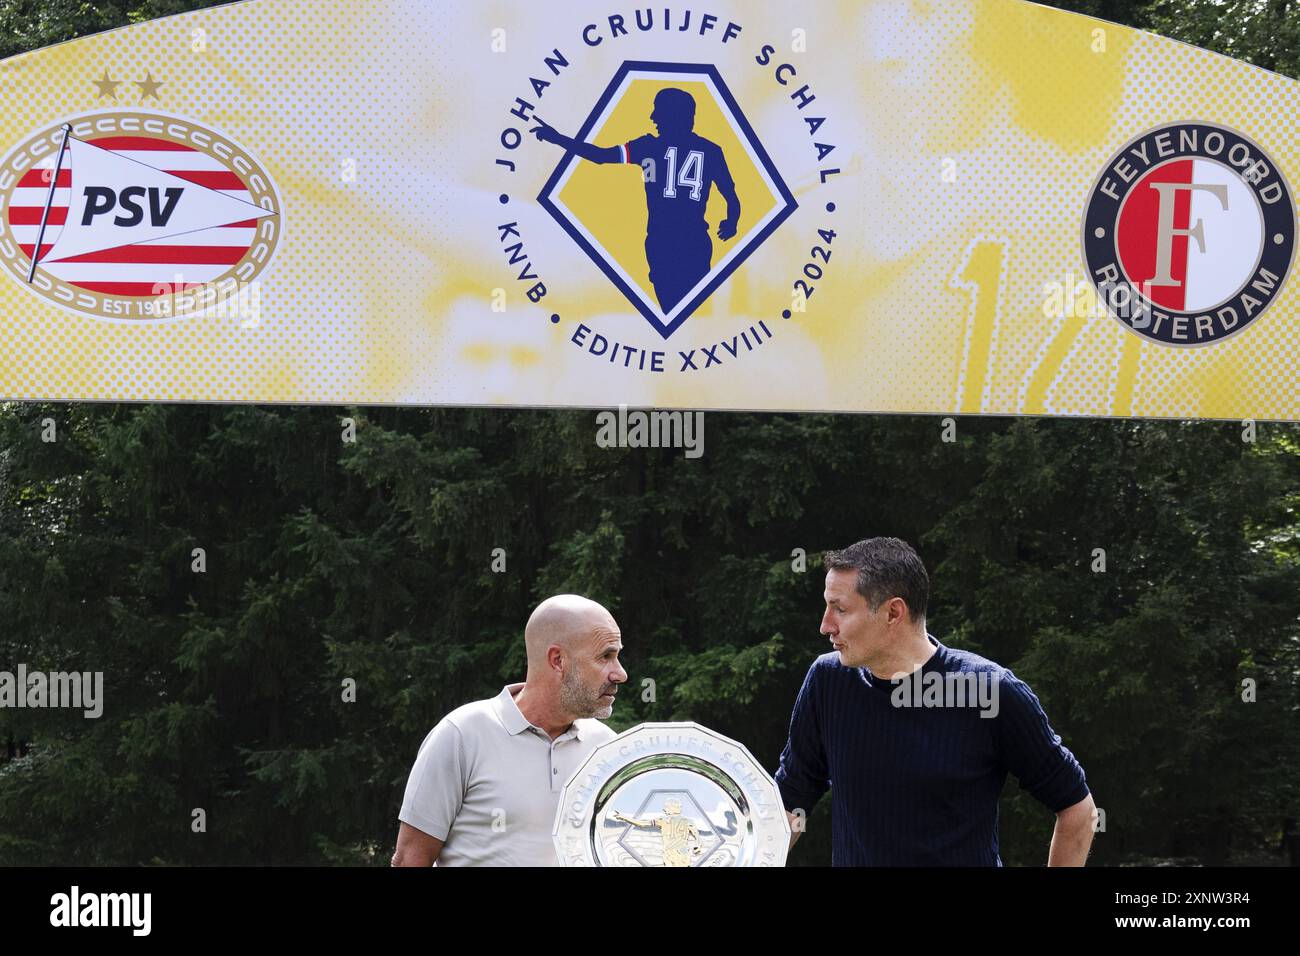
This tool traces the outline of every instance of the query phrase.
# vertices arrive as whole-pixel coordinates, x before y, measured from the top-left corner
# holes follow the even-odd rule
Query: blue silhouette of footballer
[[[599,164],[624,163],[642,166],[648,213],[645,248],[650,280],[665,316],[710,272],[713,247],[704,213],[713,184],[727,202],[726,218],[719,224],[716,237],[725,242],[735,237],[742,208],[722,148],[693,132],[696,108],[695,99],[683,89],[665,88],[656,95],[650,118],[658,130],[658,135],[647,134],[618,147],[599,147],[567,137],[538,119],[539,126],[532,131],[540,141],[556,144],[588,161]]]

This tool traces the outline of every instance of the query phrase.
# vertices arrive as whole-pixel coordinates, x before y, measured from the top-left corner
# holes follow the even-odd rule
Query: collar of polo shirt
[[[515,695],[525,687],[523,682],[506,685],[494,701],[503,726],[513,736],[530,729],[537,731],[550,740],[549,736],[544,730],[533,725],[525,718],[515,702]],[[575,720],[565,732],[555,739],[560,740],[575,736],[580,742],[584,736],[579,720]]]

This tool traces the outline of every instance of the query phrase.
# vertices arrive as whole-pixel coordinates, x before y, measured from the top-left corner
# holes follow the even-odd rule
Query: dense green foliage
[[[1293,77],[1300,75],[1300,5],[1291,0],[1158,0],[1144,8],[1145,25],[1156,32],[1220,52]]]
[[[444,712],[523,676],[522,622],[539,597],[570,589],[606,602],[623,626],[631,684],[611,722],[619,729],[647,719],[693,719],[744,741],[774,769],[795,692],[812,657],[822,652],[819,552],[870,534],[898,534],[919,545],[936,586],[929,626],[939,639],[989,655],[1027,679],[1084,767],[1107,820],[1093,859],[1275,860],[1300,815],[1300,428],[1261,424],[1257,443],[1243,442],[1241,424],[962,418],[956,443],[942,443],[935,418],[708,414],[705,454],[598,449],[592,412],[9,404],[0,417],[0,668],[104,671],[107,705],[99,721],[60,710],[0,710],[0,863],[386,863],[405,777],[422,736]],[[1187,0],[1138,5],[1097,0],[1073,8],[1166,32],[1294,73],[1298,15],[1290,3]],[[0,1],[0,55],[196,5],[193,0],[111,3]],[[1003,801],[1003,857],[1025,865],[1044,861],[1052,817],[1012,785]],[[825,800],[791,862],[828,860]],[[207,811],[207,833],[191,832],[191,810]],[[356,442],[343,442],[341,417],[357,419]],[[1244,679],[1257,681],[1257,702],[1242,702]],[[344,679],[357,681],[356,703],[341,700]],[[505,572],[491,570],[493,548],[506,551]],[[205,549],[206,571],[192,571],[193,548]],[[41,441],[45,418],[56,423],[57,441]],[[1105,549],[1106,571],[1093,571],[1096,548]]]
[[[11,56],[70,39],[151,19],[173,15],[223,3],[227,0],[72,0],[0,0],[0,58]]]
[[[1030,682],[1085,767],[1109,822],[1095,852],[1099,861],[1174,854],[1208,858],[1276,846],[1300,793],[1297,596],[1300,592],[1300,430],[1264,425],[1256,445],[1242,442],[1240,425],[963,419],[958,443],[943,443],[933,418],[708,415],[706,453],[598,449],[592,412],[357,410],[357,442],[342,442],[339,412],[326,409],[21,405],[0,414],[0,619],[0,659],[39,668],[105,670],[107,711],[97,722],[59,711],[0,711],[0,737],[31,748],[0,771],[0,861],[219,862],[383,859],[406,771],[423,734],[442,713],[522,675],[521,622],[539,596],[571,589],[607,602],[624,628],[632,687],[653,678],[657,700],[621,696],[615,727],[650,719],[693,719],[744,740],[768,766],[775,766],[795,689],[812,657],[821,652],[818,551],[870,533],[898,534],[919,543],[937,582],[931,628],[940,638],[1007,663]],[[1003,828],[1008,860],[1037,863],[1044,857],[1051,816],[1026,798],[1010,796]],[[207,809],[209,833],[189,833],[192,807]],[[1258,681],[1258,703],[1240,701],[1244,677]],[[799,858],[825,859],[814,831]],[[357,703],[341,702],[341,681],[357,680]],[[57,442],[39,440],[45,417],[58,422]],[[807,572],[794,570],[794,548],[814,555]],[[206,572],[191,571],[194,547],[206,550]],[[504,574],[489,567],[496,547],[507,551]],[[1106,573],[1093,573],[1094,548],[1106,549]]]

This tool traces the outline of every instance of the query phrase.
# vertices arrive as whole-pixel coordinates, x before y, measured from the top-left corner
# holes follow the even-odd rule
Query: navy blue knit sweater
[[[829,787],[832,795],[832,863],[838,866],[1000,866],[997,829],[999,796],[1008,772],[1051,811],[1058,812],[1084,799],[1089,793],[1082,768],[1052,729],[1032,689],[1008,670],[978,655],[946,647],[930,637],[937,650],[916,675],[899,682],[876,678],[865,668],[844,667],[835,652],[816,658],[795,702],[788,739],[776,777],[786,808],[809,811]],[[983,698],[976,695],[977,682],[983,682]]]

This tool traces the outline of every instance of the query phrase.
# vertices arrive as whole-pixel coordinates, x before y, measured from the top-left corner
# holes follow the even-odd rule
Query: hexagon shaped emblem
[[[626,828],[616,842],[643,866],[704,866],[709,857],[722,843],[709,816],[690,791],[656,789],[651,791],[639,805],[635,818],[626,818]]]
[[[567,149],[539,196],[539,201],[637,310],[667,340],[797,208],[797,202],[715,67],[711,65],[631,61],[623,63],[572,141],[545,128],[542,138]]]

